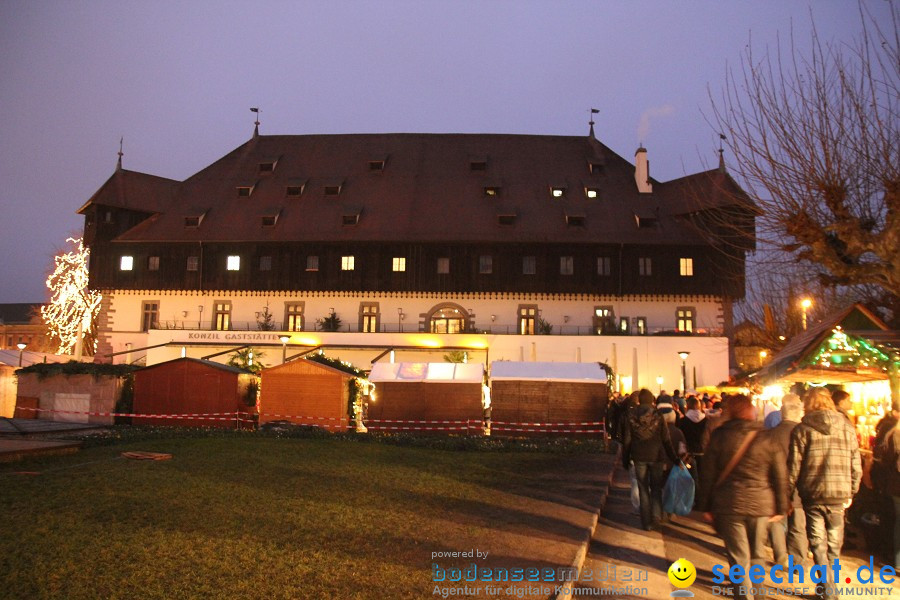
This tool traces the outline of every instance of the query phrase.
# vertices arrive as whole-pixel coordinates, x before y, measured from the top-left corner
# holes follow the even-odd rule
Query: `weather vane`
[[[600,113],[599,109],[591,108],[590,111],[590,118],[589,122],[590,130],[590,134],[593,138],[594,134],[594,127],[595,123],[593,119],[593,115]]]

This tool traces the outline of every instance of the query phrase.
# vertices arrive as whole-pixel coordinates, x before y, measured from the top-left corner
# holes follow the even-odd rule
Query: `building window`
[[[126,256],[121,256],[120,263],[120,270],[125,271],[129,271],[133,270],[133,256],[124,255]]]
[[[271,271],[272,267],[272,256],[261,256],[259,260],[259,271]]]
[[[481,255],[479,258],[479,274],[492,274],[492,255]]]
[[[267,215],[261,217],[261,226],[266,228],[273,227],[276,225],[278,219],[278,215]]]
[[[253,187],[249,186],[237,186],[237,193],[238,197],[248,197],[251,195]]]
[[[585,217],[581,215],[566,215],[566,222],[568,226],[577,227],[584,227],[585,223]]]
[[[342,185],[336,184],[332,184],[324,186],[324,194],[327,196],[336,196],[340,194]]]
[[[501,188],[498,186],[485,186],[483,189],[484,197],[495,197],[499,196]]]
[[[378,333],[379,307],[379,303],[361,303],[359,315],[360,321],[359,330],[364,333]]]
[[[639,257],[639,276],[652,276],[652,261],[650,257]]]
[[[602,175],[604,171],[604,164],[597,162],[589,162],[589,170],[591,174],[596,175]]]
[[[437,274],[449,274],[450,270],[450,259],[447,257],[441,257],[437,259]]]
[[[305,303],[301,302],[289,302],[285,304],[285,331],[303,331],[304,327],[304,309]]]
[[[269,161],[267,162],[263,162],[258,164],[258,170],[259,174],[265,175],[274,172],[275,166],[275,161]]]
[[[647,327],[647,321],[646,317],[635,317],[635,331],[637,335],[647,335],[648,332]]]
[[[693,332],[695,327],[695,309],[692,307],[678,307],[676,313],[676,330],[683,332]]]
[[[693,258],[680,258],[680,276],[693,276]]]
[[[159,318],[159,301],[144,301],[142,304],[142,320],[141,331],[147,332],[151,329],[157,329],[159,326],[158,318]]]
[[[532,275],[536,274],[536,257],[532,256],[523,256],[522,270],[523,275]]]
[[[198,271],[199,267],[199,256],[188,256],[186,264],[186,270],[190,272],[194,272]]]
[[[572,275],[574,272],[574,260],[572,256],[561,256],[560,259],[560,275]]]
[[[429,322],[429,329],[431,333],[448,334],[463,333],[466,329],[465,325],[467,316],[465,312],[451,305],[445,305],[437,308],[431,315]]]
[[[522,335],[534,335],[538,314],[538,310],[537,305],[520,305],[517,312],[518,316],[518,333]]]
[[[501,214],[497,216],[499,225],[510,226],[515,224],[516,214]]]
[[[393,257],[392,262],[392,270],[395,272],[406,272],[406,257]]]
[[[625,316],[619,318],[619,332],[625,335],[630,335],[630,322],[629,317],[623,317]]]
[[[597,257],[597,274],[601,276],[609,276],[611,273],[611,261],[610,257]]]
[[[355,268],[355,256],[341,256],[341,270],[346,271],[353,271]]]
[[[561,198],[565,196],[566,187],[561,186],[551,186],[550,191],[552,198]]]
[[[160,258],[157,256],[149,256],[148,259],[148,271],[159,271],[159,266]]]
[[[593,318],[595,334],[601,335],[609,335],[615,333],[615,314],[612,306],[598,306],[594,308],[594,314]]]
[[[585,194],[588,199],[596,199],[598,196],[599,190],[596,188],[590,187],[586,187],[585,190]]]
[[[231,329],[231,311],[232,309],[230,301],[218,301],[214,303],[214,323],[215,329],[223,331]]]
[[[368,163],[369,170],[375,172],[380,172],[384,170],[386,161],[383,159],[379,159],[377,160],[370,160]]]
[[[285,193],[286,197],[301,197],[304,187],[303,185],[287,185],[285,189]]]
[[[306,264],[306,271],[319,271],[319,257],[316,255],[311,255],[307,257]]]
[[[483,159],[475,159],[470,161],[470,169],[473,171],[485,171],[487,168],[487,161]]]
[[[184,219],[184,226],[187,228],[196,228],[200,225],[202,218],[201,216],[185,216]]]
[[[236,255],[228,255],[226,263],[226,269],[229,271],[240,271],[240,256]]]
[[[346,214],[342,215],[342,225],[347,226],[353,226],[358,224],[360,214],[358,212],[354,213]]]

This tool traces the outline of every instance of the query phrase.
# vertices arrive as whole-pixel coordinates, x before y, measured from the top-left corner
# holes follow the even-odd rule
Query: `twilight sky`
[[[717,135],[703,118],[709,107],[708,90],[721,91],[727,65],[736,66],[751,36],[756,54],[790,32],[792,21],[798,40],[807,42],[811,12],[823,39],[848,39],[859,30],[859,8],[854,0],[654,1],[485,0],[265,1],[2,0],[0,8],[0,172],[0,302],[41,302],[49,299],[44,283],[54,255],[69,235],[79,235],[84,220],[74,213],[114,171],[120,137],[124,137],[124,167],[181,181],[249,139],[253,128],[252,106],[261,107],[261,134],[404,132],[587,135],[590,107],[598,108],[597,138],[630,161],[640,141],[648,148],[652,175],[663,182],[716,164]],[[888,0],[864,0],[868,11],[889,15]]]

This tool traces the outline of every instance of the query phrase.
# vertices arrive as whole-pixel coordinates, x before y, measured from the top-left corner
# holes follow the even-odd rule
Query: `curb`
[[[617,444],[617,449],[613,463],[613,467],[610,471],[609,476],[605,490],[601,493],[599,505],[596,512],[594,513],[586,535],[570,566],[575,572],[575,577],[558,588],[556,592],[550,596],[548,600],[558,600],[561,598],[572,598],[573,589],[580,576],[581,570],[585,562],[592,538],[598,523],[599,517],[602,513],[609,495],[609,492],[616,469],[616,466],[621,459],[621,446]]]

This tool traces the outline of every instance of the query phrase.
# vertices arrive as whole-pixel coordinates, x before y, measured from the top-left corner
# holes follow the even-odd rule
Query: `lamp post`
[[[19,357],[18,366],[22,368],[23,360],[23,352],[27,345],[21,342],[17,344],[17,348],[19,349]]]
[[[283,365],[286,361],[286,345],[289,340],[290,340],[289,336],[283,335],[279,337],[279,338],[283,345],[282,359],[282,363]]]
[[[765,350],[761,350],[759,353],[759,361],[760,367],[762,367],[764,362],[768,355],[768,352]]]
[[[682,362],[682,370],[681,368],[682,376],[682,394],[687,390],[686,381],[686,360],[691,352],[688,351],[679,351],[678,354]]]
[[[804,331],[807,329],[807,310],[811,307],[812,301],[808,298],[806,298],[801,301],[802,315],[802,327]]]
[[[661,375],[656,377],[656,382],[658,385],[658,393],[661,394],[662,390],[662,385],[664,380],[662,376]]]

